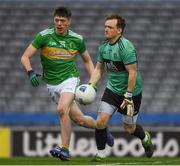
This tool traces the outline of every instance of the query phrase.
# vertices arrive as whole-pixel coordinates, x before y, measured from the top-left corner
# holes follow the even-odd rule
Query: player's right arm
[[[32,70],[32,65],[31,67],[30,59],[31,59],[34,54],[35,56],[36,51],[37,53],[37,48],[35,48],[31,43],[26,49],[21,58],[21,62],[23,66],[27,72],[31,70]]]
[[[104,64],[99,62],[97,62],[96,66],[93,72],[93,74],[92,74],[90,79],[89,82],[90,83],[95,86],[97,84],[101,77],[103,73],[104,69]]]
[[[31,44],[26,48],[26,49],[21,58],[21,62],[29,77],[30,81],[32,85],[33,86],[35,87],[39,85],[39,81],[38,76],[40,76],[39,74],[35,73],[35,72],[32,68],[30,60],[35,53],[36,53],[38,49],[36,48]]]

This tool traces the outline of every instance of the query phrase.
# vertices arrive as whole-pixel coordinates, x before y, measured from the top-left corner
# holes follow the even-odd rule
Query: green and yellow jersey
[[[125,95],[123,94],[127,91],[128,83],[128,73],[126,69],[125,70],[125,65],[136,63],[137,63],[137,58],[136,51],[133,45],[130,41],[123,37],[120,37],[114,44],[110,44],[107,40],[102,44],[99,46],[98,59],[99,62],[104,64],[108,72],[108,77],[107,88],[109,89],[116,94],[121,95]],[[142,79],[139,71],[137,71],[137,75],[135,89],[134,87],[133,95],[136,95],[140,93],[142,89]]]
[[[32,42],[32,44],[35,48],[40,49],[41,49],[41,61],[43,72],[43,79],[47,84],[56,85],[71,77],[78,77],[79,73],[76,66],[76,56],[79,52],[80,54],[84,52],[85,52],[86,48],[84,41],[81,35],[79,35],[69,30],[66,36],[63,36],[56,34],[55,29],[56,28],[52,27],[44,30],[37,34],[35,38]]]

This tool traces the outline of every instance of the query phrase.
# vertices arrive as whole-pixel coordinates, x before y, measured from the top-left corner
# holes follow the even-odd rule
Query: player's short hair
[[[112,14],[106,17],[106,21],[109,20],[116,19],[117,21],[117,27],[122,29],[122,33],[124,30],[126,25],[126,21],[125,20],[121,15],[117,14]]]
[[[69,19],[70,19],[72,14],[71,15],[71,10],[69,8],[61,6],[57,7],[54,11],[53,17],[54,16],[55,17],[56,16],[65,17]]]

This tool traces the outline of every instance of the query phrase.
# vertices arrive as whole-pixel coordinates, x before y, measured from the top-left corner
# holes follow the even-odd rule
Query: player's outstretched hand
[[[126,108],[127,110],[127,116],[131,116],[132,117],[134,113],[134,104],[132,98],[132,93],[130,92],[126,92],[124,95],[124,99],[121,105],[120,106],[120,107],[122,110]]]
[[[31,71],[28,71],[28,75],[31,83],[33,87],[35,87],[39,85],[39,78],[37,78],[41,76],[42,75],[37,73],[33,70],[29,70]]]

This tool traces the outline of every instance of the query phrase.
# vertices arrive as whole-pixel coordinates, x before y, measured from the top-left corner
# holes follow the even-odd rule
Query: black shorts
[[[107,88],[106,88],[102,97],[101,101],[103,101],[109,104],[117,107],[118,109],[119,107],[118,112],[125,115],[127,114],[127,110],[126,108],[122,109],[124,110],[120,109],[120,105],[122,104],[124,97],[125,96],[121,96],[114,93],[110,90]],[[134,104],[134,110],[135,108],[134,115],[135,115],[139,113],[140,105],[141,105],[142,93],[140,93],[137,95],[132,97]]]

